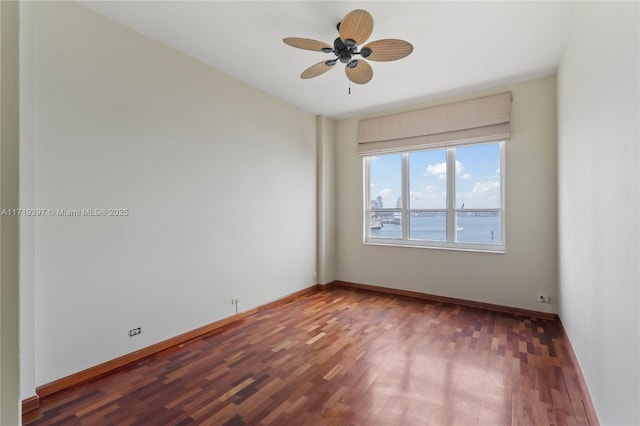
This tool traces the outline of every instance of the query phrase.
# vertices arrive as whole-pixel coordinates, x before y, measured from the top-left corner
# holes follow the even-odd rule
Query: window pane
[[[446,241],[446,212],[416,212],[411,214],[409,225],[409,239],[415,240]]]
[[[398,239],[402,238],[401,214],[396,212],[371,212],[370,215],[369,232],[369,236],[375,238],[389,238]]]
[[[456,242],[477,243],[501,245],[502,241],[500,221],[500,213],[496,212],[457,212],[456,217]]]
[[[401,196],[402,192],[401,182],[402,178],[401,165],[401,154],[386,155],[369,157],[369,169],[370,177],[369,179],[371,208],[396,208],[397,203]]]
[[[446,150],[432,150],[430,151],[411,152],[409,156],[409,175],[410,197],[409,207],[413,209],[446,209]]]
[[[501,208],[500,167],[500,143],[493,143],[456,148],[456,208]]]

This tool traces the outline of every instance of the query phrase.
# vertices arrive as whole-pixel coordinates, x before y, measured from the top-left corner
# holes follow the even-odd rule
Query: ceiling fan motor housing
[[[336,53],[342,63],[346,63],[350,62],[352,55],[350,52],[346,51],[343,51]]]
[[[339,58],[340,62],[345,63],[349,63],[353,55],[358,53],[357,48],[354,41],[350,39],[344,41],[339,37],[334,40],[334,54]]]

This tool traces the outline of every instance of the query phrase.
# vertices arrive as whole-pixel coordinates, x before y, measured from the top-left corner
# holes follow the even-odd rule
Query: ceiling
[[[80,1],[86,6],[157,41],[161,42],[309,112],[339,118],[406,105],[553,74],[557,68],[568,37],[573,2],[529,2],[323,1]],[[336,24],[353,9],[366,9],[374,17],[374,29],[369,41],[386,38],[398,38],[412,42],[415,51],[409,56],[396,62],[370,62],[375,73],[372,81],[364,85],[351,84],[351,94],[348,93],[349,82],[340,63],[326,73],[309,80],[299,79],[300,73],[311,65],[335,55],[297,49],[284,44],[282,38],[291,36],[317,39],[331,44],[337,36]]]

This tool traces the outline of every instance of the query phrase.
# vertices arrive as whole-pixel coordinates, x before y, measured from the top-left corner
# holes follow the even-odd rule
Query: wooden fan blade
[[[307,79],[315,77],[324,73],[329,70],[334,66],[325,64],[329,61],[322,61],[308,68],[299,76],[303,79]]]
[[[340,24],[339,32],[341,40],[344,41],[350,39],[355,41],[356,45],[360,45],[366,41],[372,33],[373,27],[373,18],[367,11],[359,9],[351,12],[346,15]]]
[[[413,46],[409,43],[403,40],[395,39],[385,39],[372,42],[364,46],[361,50],[370,49],[372,54],[365,57],[369,60],[376,61],[394,61],[408,56],[413,50]]]
[[[334,49],[332,46],[324,42],[306,38],[290,37],[286,37],[288,38],[283,38],[283,42],[293,47],[307,50],[316,51],[322,51],[323,47],[324,48]]]
[[[372,79],[373,75],[373,71],[370,65],[366,61],[359,59],[351,62],[357,61],[357,67],[351,68],[348,63],[345,70],[347,76],[349,80],[357,84],[366,84]]]

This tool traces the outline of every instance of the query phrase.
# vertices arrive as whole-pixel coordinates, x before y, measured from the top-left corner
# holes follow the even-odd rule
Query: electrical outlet
[[[139,327],[137,328],[135,328],[129,331],[129,337],[132,337],[141,333],[141,328]]]
[[[239,298],[236,297],[231,299],[231,304],[234,305],[238,305],[239,302]]]
[[[540,303],[550,303],[550,298],[548,295],[548,294],[540,292],[539,294],[538,292],[537,301]]]

